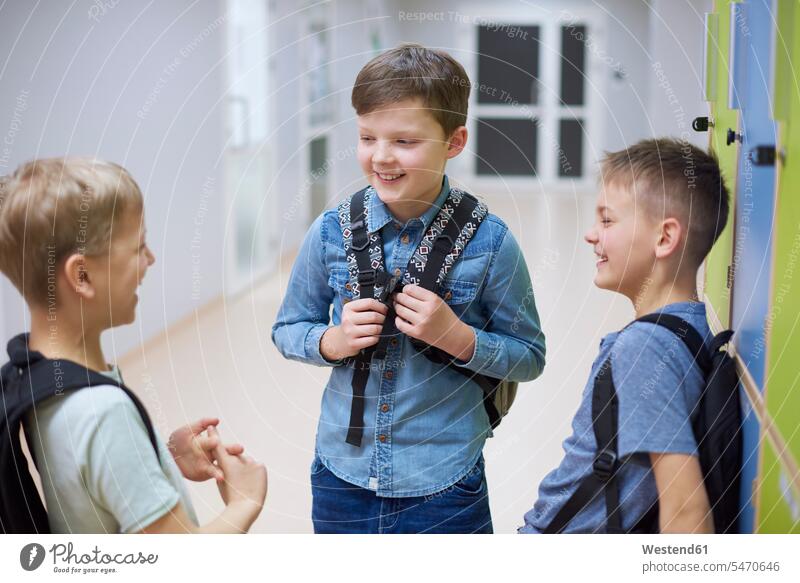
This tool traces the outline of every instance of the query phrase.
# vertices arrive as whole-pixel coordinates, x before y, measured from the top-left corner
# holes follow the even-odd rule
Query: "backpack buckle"
[[[402,276],[397,277],[391,277],[387,284],[383,288],[382,292],[377,300],[386,305],[389,299],[393,294],[401,292],[405,285],[402,282]]]
[[[382,270],[368,269],[370,270],[360,271],[358,273],[358,281],[359,285],[378,286],[384,286],[390,279],[387,273]]]
[[[358,282],[360,286],[368,285],[369,286],[374,286],[377,280],[377,275],[376,270],[372,269],[364,271],[358,271]]]
[[[608,450],[603,450],[597,454],[593,463],[593,473],[604,482],[610,479],[614,472],[617,459],[616,453]]]
[[[356,251],[363,251],[369,246],[369,235],[367,232],[363,213],[359,218],[351,222],[351,229],[352,235],[351,248]]]
[[[448,235],[441,233],[434,242],[433,248],[438,250],[442,253],[447,254],[455,245],[455,241]]]

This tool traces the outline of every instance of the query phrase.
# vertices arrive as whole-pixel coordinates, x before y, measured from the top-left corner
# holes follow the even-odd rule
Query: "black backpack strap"
[[[592,416],[593,428],[597,444],[597,452],[593,463],[592,472],[582,480],[578,488],[559,511],[543,532],[550,534],[561,533],[575,516],[594,502],[603,493],[606,504],[606,532],[611,533],[622,533],[619,497],[618,473],[620,466],[617,455],[618,413],[618,402],[612,375],[610,356],[601,366],[595,379],[592,398]]]
[[[704,339],[700,334],[693,326],[683,319],[675,315],[656,312],[641,317],[633,322],[644,322],[659,325],[671,331],[684,342],[693,358],[697,363],[705,374],[709,373],[710,365],[710,356]]]
[[[374,291],[378,278],[379,271],[373,268],[370,256],[370,238],[367,228],[367,219],[365,206],[366,196],[366,189],[355,194],[351,199],[350,212],[350,228],[352,233],[351,250],[355,257],[358,268],[358,275],[357,279],[359,286],[358,295],[362,298],[374,297]]]
[[[352,446],[360,447],[363,435],[364,427],[365,395],[365,391],[369,376],[370,369],[369,362],[363,363],[363,357],[355,358],[353,362],[363,364],[360,366],[356,366],[353,373],[351,410],[346,442]]]
[[[373,267],[370,255],[370,237],[367,229],[365,200],[367,188],[355,193],[351,199],[350,206],[350,229],[352,233],[350,252],[354,255],[358,269],[357,281],[358,285],[357,292],[360,298],[369,298],[374,297],[375,287],[380,274],[384,272]],[[370,364],[374,351],[374,346],[362,351],[355,357],[350,360],[354,367],[352,383],[352,392],[351,409],[346,442],[356,447],[360,447],[363,435],[364,427],[365,393],[370,371]]]
[[[435,238],[420,276],[418,285],[436,292],[445,275],[445,261],[453,254],[457,240],[464,248],[476,231],[486,214],[486,208],[482,207],[477,199],[467,193],[458,191],[460,198],[454,208],[444,210],[450,216],[440,234]],[[455,362],[453,357],[436,348],[414,339],[410,339],[414,348],[432,361],[447,366],[478,384],[484,392],[484,406],[490,421],[490,425],[494,428],[500,423],[501,417],[494,403],[493,396],[502,380],[484,375],[459,366]]]
[[[597,444],[597,453],[593,465],[593,474],[603,482],[603,488],[605,493],[607,518],[606,529],[608,533],[622,533],[619,506],[619,486],[617,478],[618,460],[617,438],[618,434],[618,400],[612,375],[611,357],[606,360],[606,366],[602,367],[596,378],[592,398],[592,414],[593,428]]]
[[[459,230],[449,235],[451,242],[446,239],[438,244],[441,251],[448,242],[449,247],[438,270],[432,269],[431,275],[439,283],[444,279],[457,260],[488,214],[488,208],[473,196],[459,189],[453,188],[436,217],[431,223],[417,248],[410,259],[403,280],[403,284],[416,284],[435,291],[436,285],[423,285],[422,281],[438,238],[446,229],[447,224],[454,216]],[[468,205],[461,211],[457,210],[464,204]]]
[[[453,252],[456,242],[464,227],[472,217],[479,202],[472,197],[464,195],[454,207],[449,199],[436,217],[433,223],[445,224],[440,233],[436,235],[431,246],[424,241],[416,253],[424,258],[424,262],[418,262],[414,264],[416,276],[412,281],[416,281],[417,285],[431,291],[437,292],[439,283],[443,277],[442,271],[447,257]],[[429,360],[440,364],[451,365],[452,357],[416,339],[409,339],[416,350],[423,353]],[[468,376],[473,376],[472,371],[465,371]],[[395,322],[393,312],[391,321]],[[410,267],[414,260],[412,256]],[[382,341],[387,338],[384,334]],[[407,273],[413,271],[408,268]],[[397,326],[393,326],[395,333]],[[418,272],[421,265],[422,271]]]
[[[464,196],[452,212],[440,234],[435,239],[420,279],[419,286],[432,291],[437,291],[437,282],[441,280],[441,274],[446,258],[454,249],[456,242],[464,227],[470,220],[478,204],[477,200],[470,196]]]
[[[0,532],[7,534],[15,534],[29,533],[46,534],[50,533],[49,523],[47,513],[32,476],[21,444],[20,431],[23,416],[30,407],[27,393],[21,390],[19,381],[21,376],[11,362],[3,366],[0,376],[0,388],[2,395],[0,402]]]
[[[58,393],[71,390],[88,388],[105,385],[116,386],[130,398],[137,410],[145,426],[149,439],[157,458],[161,460],[154,427],[146,409],[138,397],[128,387],[112,378],[70,361],[63,360],[58,363],[65,379],[57,388]],[[51,391],[56,389],[53,372],[53,361],[45,359],[28,368],[28,374],[21,380],[26,383],[33,387],[50,387]],[[40,395],[36,402],[42,401],[51,395]]]

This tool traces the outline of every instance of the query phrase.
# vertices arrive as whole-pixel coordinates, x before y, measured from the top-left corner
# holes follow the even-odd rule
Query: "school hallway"
[[[219,416],[222,439],[243,443],[249,455],[266,463],[269,474],[269,491],[266,506],[251,532],[274,533],[306,533],[312,531],[309,475],[321,397],[330,370],[283,359],[271,341],[270,331],[282,297],[294,257],[287,252],[278,274],[265,278],[237,297],[210,303],[154,339],[121,358],[119,363],[127,383],[138,390],[163,436],[179,425],[203,416]],[[599,291],[592,284],[595,258],[590,247],[582,241],[582,234],[590,222],[595,200],[593,193],[564,193],[537,195],[516,192],[485,196],[491,211],[505,220],[520,243],[532,277],[535,297],[547,343],[547,363],[543,375],[534,381],[521,385],[512,411],[484,448],[495,533],[513,533],[535,500],[538,482],[561,460],[561,442],[566,436],[601,335],[624,325],[632,313],[629,304],[612,293]],[[189,484],[201,524],[214,516],[221,506],[214,482]]]
[[[118,363],[127,384],[141,396],[161,436],[202,417],[219,416],[222,439],[243,444],[248,454],[267,465],[270,485],[265,509],[251,530],[258,533],[311,533],[310,471],[322,393],[331,370],[284,359],[271,342],[271,330],[297,250],[314,218],[366,184],[356,155],[359,133],[351,96],[357,73],[376,54],[407,41],[445,50],[461,63],[470,82],[466,150],[446,163],[449,182],[485,199],[490,211],[506,221],[524,252],[547,346],[545,373],[519,388],[515,405],[484,450],[495,533],[514,533],[536,499],[539,482],[557,464],[601,337],[629,323],[634,313],[627,299],[594,287],[595,256],[582,237],[593,221],[599,159],[645,139],[670,136],[716,152],[735,201],[726,230],[709,263],[707,297],[721,324],[735,329],[741,367],[753,375],[746,397],[748,465],[743,474],[746,532],[787,532],[800,529],[800,434],[793,411],[799,410],[796,365],[789,356],[800,351],[795,294],[790,292],[800,248],[794,179],[777,181],[777,167],[786,162],[767,147],[779,138],[768,101],[799,112],[786,94],[769,95],[762,74],[777,82],[794,69],[771,53],[770,39],[800,21],[800,11],[772,21],[768,0],[741,3],[730,0],[562,0],[475,2],[463,0],[339,0],[299,3],[288,0],[180,0],[147,3],[83,1],[2,4],[0,44],[8,58],[1,73],[0,110],[6,112],[0,151],[0,177],[32,158],[68,155],[95,156],[127,167],[143,192],[148,245],[157,257],[139,289],[135,323],[103,332],[106,360]],[[28,328],[25,304],[9,280],[0,277],[0,330],[7,339]],[[223,508],[215,483],[188,484],[200,522],[207,522]],[[737,83],[748,89],[749,109],[730,110],[728,100]],[[727,52],[758,39],[735,75]],[[705,132],[693,130],[694,119],[712,121]],[[765,158],[749,168],[755,147]],[[730,17],[746,3],[751,13]]]

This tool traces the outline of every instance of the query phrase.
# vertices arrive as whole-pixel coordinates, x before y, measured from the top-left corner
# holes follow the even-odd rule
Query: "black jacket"
[[[45,508],[28,468],[28,463],[21,446],[20,433],[23,418],[27,411],[42,401],[66,391],[111,384],[116,385],[130,397],[140,413],[157,456],[158,450],[154,429],[145,408],[136,396],[124,384],[118,383],[107,376],[70,361],[46,359],[41,353],[28,350],[28,334],[21,334],[8,341],[9,361],[0,370],[0,531],[7,533],[49,533],[49,525]]]

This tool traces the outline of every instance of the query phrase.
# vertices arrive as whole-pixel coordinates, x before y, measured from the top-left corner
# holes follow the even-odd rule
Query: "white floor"
[[[284,265],[280,273],[243,296],[207,306],[192,318],[125,357],[120,363],[128,384],[141,394],[157,428],[165,435],[180,424],[207,415],[220,416],[222,437],[243,443],[250,454],[268,464],[270,486],[266,508],[252,529],[255,533],[311,533],[309,467],[312,457],[320,397],[329,371],[284,360],[270,341],[270,329],[279,305],[291,265]],[[486,447],[485,453],[495,533],[513,533],[536,498],[538,481],[561,460],[561,442],[566,436],[600,338],[609,331],[621,327],[633,314],[626,300],[593,288],[594,255],[581,237],[592,218],[593,194],[487,196],[490,210],[506,220],[523,249],[533,279],[536,302],[547,339],[547,367],[538,380],[521,386],[516,405]],[[200,521],[206,521],[222,508],[214,483],[190,485]]]

